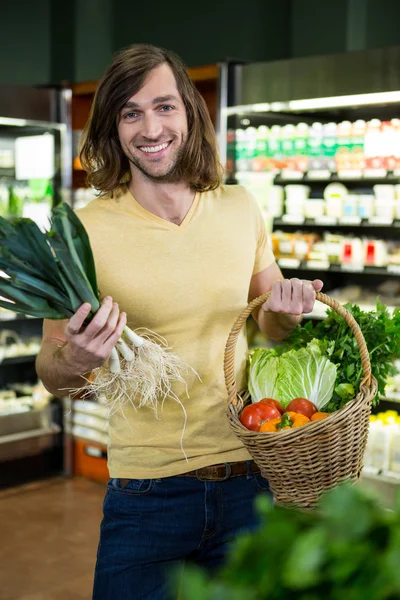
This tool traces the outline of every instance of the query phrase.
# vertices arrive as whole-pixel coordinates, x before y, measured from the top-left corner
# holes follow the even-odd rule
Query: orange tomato
[[[315,421],[323,419],[328,417],[329,415],[329,413],[325,412],[317,412],[313,414],[311,418],[311,421]]]

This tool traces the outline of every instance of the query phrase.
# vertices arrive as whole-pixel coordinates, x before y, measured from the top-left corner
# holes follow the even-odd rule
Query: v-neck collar
[[[194,198],[190,207],[183,220],[179,225],[152,213],[145,208],[136,200],[127,186],[126,185],[125,202],[125,206],[129,208],[131,206],[147,220],[151,220],[160,224],[171,230],[180,231],[184,230],[190,223],[197,208],[200,197],[200,193],[196,192]]]

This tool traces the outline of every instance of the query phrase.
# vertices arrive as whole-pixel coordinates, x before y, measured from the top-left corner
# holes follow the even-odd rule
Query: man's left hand
[[[315,281],[301,280],[296,278],[277,281],[272,285],[271,294],[267,301],[262,306],[264,311],[269,312],[280,313],[292,315],[300,315],[312,312],[316,298],[316,292],[319,292],[323,286],[323,282],[317,278]]]

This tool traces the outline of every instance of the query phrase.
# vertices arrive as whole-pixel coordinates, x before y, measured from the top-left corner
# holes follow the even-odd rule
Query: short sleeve
[[[258,204],[253,195],[246,190],[249,200],[249,204],[252,215],[252,221],[255,227],[256,243],[256,251],[253,271],[253,275],[262,271],[276,261],[272,250],[266,228],[265,220]]]

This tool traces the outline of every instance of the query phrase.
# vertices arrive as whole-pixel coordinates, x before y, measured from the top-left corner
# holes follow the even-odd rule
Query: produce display
[[[335,311],[329,309],[326,319],[314,326],[311,320],[305,325],[299,325],[282,345],[273,349],[257,348],[250,354],[249,361],[248,386],[252,402],[245,407],[240,416],[241,423],[250,430],[273,433],[304,426],[321,419],[329,418],[329,414],[340,409],[357,395],[363,374],[360,355],[356,340],[345,320]],[[400,309],[396,309],[391,316],[386,307],[378,302],[374,311],[364,312],[356,305],[344,305],[360,326],[369,352],[372,372],[378,382],[378,394],[384,395],[388,378],[396,373],[393,359],[400,356]],[[374,405],[378,400],[378,396],[373,401]]]

